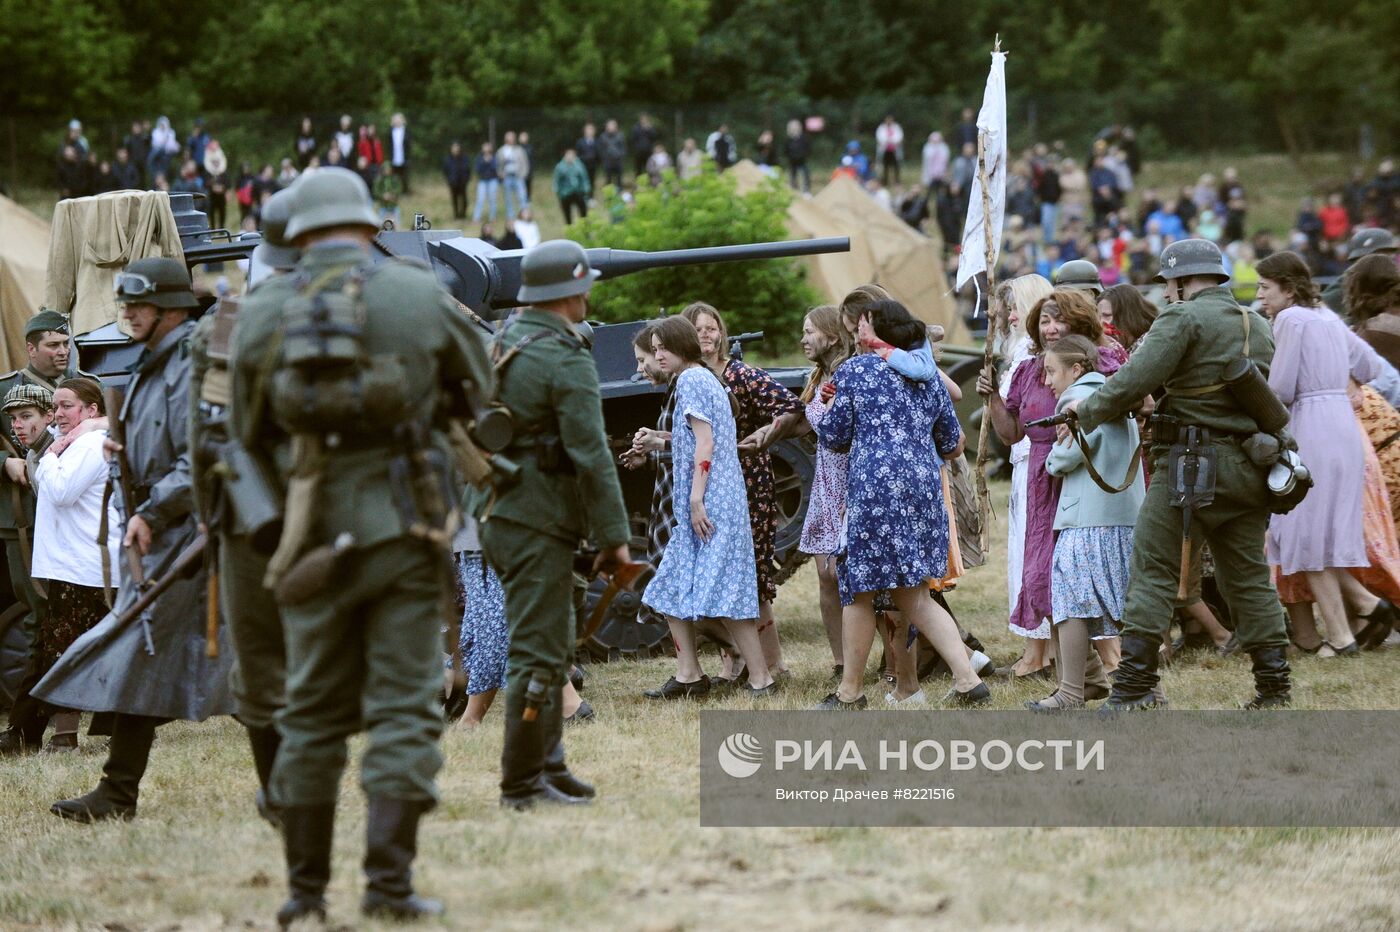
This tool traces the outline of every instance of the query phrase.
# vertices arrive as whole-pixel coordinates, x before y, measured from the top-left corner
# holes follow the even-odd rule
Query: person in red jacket
[[[1351,221],[1341,193],[1335,192],[1329,196],[1327,205],[1319,211],[1319,216],[1322,222],[1324,239],[1331,242],[1340,242],[1346,240],[1350,230]]]
[[[384,154],[382,141],[377,135],[376,127],[373,123],[360,126],[357,148],[357,155],[365,157],[370,166],[378,166],[384,162]]]

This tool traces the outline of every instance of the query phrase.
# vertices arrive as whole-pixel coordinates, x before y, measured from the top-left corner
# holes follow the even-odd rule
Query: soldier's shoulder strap
[[[1219,392],[1227,388],[1226,383],[1222,381],[1192,388],[1168,388],[1169,393],[1182,397],[1199,397]],[[1246,359],[1250,358],[1251,342],[1251,334],[1250,309],[1236,302],[1235,307],[1241,312],[1243,335],[1243,355]]]

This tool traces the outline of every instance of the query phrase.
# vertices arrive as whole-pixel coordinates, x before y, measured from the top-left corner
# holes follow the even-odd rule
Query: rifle
[[[125,394],[114,388],[103,388],[105,406],[108,416],[108,435],[118,447],[114,460],[117,470],[117,481],[121,490],[124,508],[128,522],[137,509],[132,469],[126,448],[126,434],[120,414]],[[131,577],[136,586],[143,587],[146,582],[140,554],[134,546],[124,545],[123,550]],[[108,482],[113,482],[110,475]]]
[[[126,610],[116,617],[100,639],[95,639],[86,645],[83,651],[84,657],[112,642],[128,626],[141,618],[157,599],[179,579],[189,577],[203,561],[208,539],[207,533],[200,533],[172,562],[165,574],[152,581],[142,589],[137,599]],[[147,634],[147,652],[153,655],[155,649]]]

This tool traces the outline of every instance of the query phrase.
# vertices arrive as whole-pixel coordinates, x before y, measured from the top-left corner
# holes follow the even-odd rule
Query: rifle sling
[[[1116,487],[1111,485],[1102,477],[1093,464],[1092,457],[1084,435],[1076,420],[1070,422],[1072,435],[1083,451],[1087,471],[1095,484],[1108,494],[1117,494],[1125,491],[1135,483],[1142,459],[1143,445],[1140,441],[1135,450],[1125,479],[1122,485]]]

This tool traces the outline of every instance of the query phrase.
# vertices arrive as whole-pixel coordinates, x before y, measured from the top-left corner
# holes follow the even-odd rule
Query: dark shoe
[[[862,695],[855,700],[850,702],[841,701],[837,693],[833,692],[811,709],[815,711],[851,711],[867,709],[868,701],[865,695]]]
[[[738,677],[732,678],[717,675],[709,678],[710,686],[709,692],[713,695],[726,695],[734,691],[740,685]]]
[[[259,788],[255,795],[255,803],[260,816],[275,829],[281,830],[280,816],[277,807],[272,804],[268,797],[268,787],[277,752],[280,745],[280,734],[275,727],[268,726],[260,728],[247,727],[252,755],[259,784]]]
[[[569,679],[575,690],[581,693],[584,690],[587,674],[581,664],[574,664],[571,668],[569,674]]]
[[[1099,684],[1095,683],[1086,683],[1084,687],[1084,697],[1085,701],[1097,701],[1105,699],[1110,695],[1110,689]]]
[[[765,687],[757,688],[751,686],[746,687],[746,691],[751,699],[757,699],[776,695],[779,689],[779,684],[776,679]]]
[[[581,700],[579,706],[574,713],[564,719],[564,724],[569,725],[578,724],[590,722],[596,719],[596,712],[587,700]]]
[[[1255,681],[1256,695],[1244,705],[1244,709],[1255,710],[1289,705],[1291,700],[1290,679],[1290,670],[1286,657],[1286,647],[1263,647],[1251,651],[1253,676]]]
[[[991,692],[985,683],[979,683],[976,687],[963,693],[954,689],[944,696],[944,702],[957,706],[971,707],[985,705],[991,703]]]
[[[433,804],[429,802],[371,795],[368,807],[366,852],[363,864],[368,884],[360,907],[364,916],[402,920],[441,916],[445,910],[440,902],[416,895],[413,891],[411,866],[416,854],[416,843],[419,819]]]
[[[553,804],[569,806],[588,805],[593,801],[590,797],[571,795],[553,785],[542,776],[533,790],[529,793],[517,796],[501,796],[499,806],[519,811],[527,811],[541,804]]]
[[[1169,704],[1165,699],[1159,700],[1152,692],[1143,697],[1135,699],[1118,699],[1111,695],[1109,699],[1097,709],[1100,715],[1109,716],[1123,712],[1168,708]]]
[[[16,756],[35,753],[42,749],[40,744],[26,741],[20,731],[12,728],[0,733],[0,756]]]
[[[44,753],[72,753],[79,750],[79,742],[77,733],[66,733],[62,734],[55,734],[44,747]]]
[[[1121,660],[1114,674],[1114,682],[1109,698],[1101,710],[1112,711],[1158,707],[1159,703],[1154,694],[1159,680],[1158,672],[1160,643],[1157,639],[1132,633],[1124,633],[1121,638]]]
[[[1335,648],[1328,642],[1324,641],[1319,648],[1319,653],[1324,646],[1332,653],[1325,655],[1321,655],[1321,659],[1346,658],[1354,658],[1358,656],[1360,652],[1360,647],[1356,640],[1341,648]]]
[[[324,921],[327,915],[327,903],[323,895],[330,879],[335,807],[333,803],[310,806],[291,806],[280,809],[279,814],[287,863],[289,898],[277,912],[278,926],[284,929],[300,919],[314,918]]]
[[[690,683],[681,683],[674,677],[669,678],[667,682],[658,688],[644,691],[643,695],[648,699],[669,701],[690,698],[700,698],[706,696],[711,690],[711,679],[703,674],[700,680]]]
[[[1368,621],[1356,636],[1356,640],[1363,650],[1373,650],[1379,648],[1389,635],[1396,622],[1396,608],[1388,600],[1381,598],[1376,608],[1369,615],[1360,616]]]
[[[1214,648],[1214,643],[1210,636],[1204,631],[1198,631],[1185,634],[1173,640],[1171,646],[1172,655],[1174,659],[1192,651]]]
[[[571,796],[591,799],[596,796],[596,790],[592,785],[576,777],[568,770],[562,741],[558,741],[546,757],[543,774],[544,780],[555,788]]]
[[[135,817],[140,783],[148,762],[158,720],[144,717],[119,714],[114,717],[111,741],[101,780],[96,788],[83,796],[55,803],[49,811],[62,818],[85,824],[115,819],[128,820]]]
[[[113,789],[104,778],[91,792],[78,797],[57,802],[52,805],[50,812],[64,819],[84,824],[113,820],[129,821],[135,817],[137,808],[134,800],[128,802],[125,795]]]

